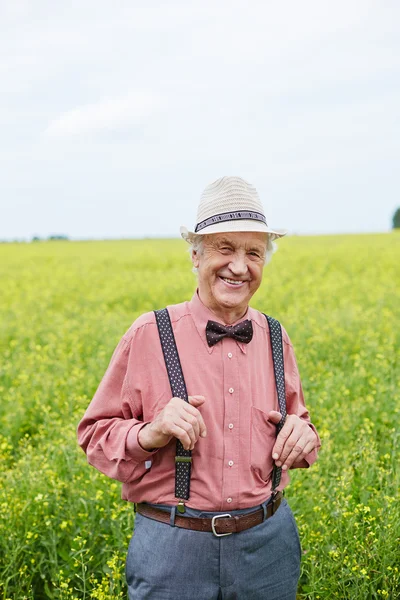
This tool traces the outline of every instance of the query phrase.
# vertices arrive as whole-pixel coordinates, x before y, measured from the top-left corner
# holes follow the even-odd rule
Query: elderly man
[[[315,461],[320,442],[306,409],[293,348],[286,331],[275,320],[247,305],[261,284],[264,266],[274,251],[273,241],[286,233],[269,228],[255,188],[239,177],[223,177],[205,188],[199,204],[197,224],[193,233],[182,227],[181,234],[192,246],[192,261],[198,277],[198,287],[191,300],[140,316],[123,336],[114,353],[106,373],[78,428],[79,443],[87,454],[89,463],[105,474],[122,482],[122,498],[136,504],[135,528],[125,566],[130,599],[233,600],[295,600],[300,567],[300,545],[296,523],[282,491],[289,481],[289,468],[307,468]]]

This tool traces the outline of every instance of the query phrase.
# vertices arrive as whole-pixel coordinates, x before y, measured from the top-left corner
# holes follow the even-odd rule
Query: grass
[[[33,244],[5,244],[0,246],[0,271],[2,295],[0,302],[0,342],[3,359],[0,366],[0,457],[2,472],[0,483],[0,599],[112,599],[125,597],[124,562],[133,523],[132,507],[120,499],[120,485],[91,469],[76,442],[75,428],[104,373],[115,345],[135,318],[146,311],[191,298],[195,285],[184,243],[180,239],[102,242],[53,242]],[[279,319],[287,329],[295,347],[307,403],[324,444],[318,462],[309,471],[294,471],[287,495],[297,519],[302,539],[303,556],[299,598],[309,600],[338,598],[355,600],[400,598],[400,484],[399,480],[400,392],[400,294],[399,290],[400,234],[350,236],[295,237],[279,240],[279,251],[265,271],[263,283],[251,304]]]

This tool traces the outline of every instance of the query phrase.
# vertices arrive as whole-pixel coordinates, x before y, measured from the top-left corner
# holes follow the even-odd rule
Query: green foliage
[[[393,216],[393,229],[397,229],[400,228],[400,206],[395,212]]]
[[[90,468],[76,442],[76,427],[106,369],[114,347],[135,318],[144,312],[190,298],[196,285],[182,240],[150,240],[110,242],[49,242],[45,244],[7,244],[0,247],[0,275],[3,283],[0,310],[0,342],[3,359],[0,366],[0,459],[2,467],[0,482],[0,599],[125,599],[124,562],[133,524],[132,506],[120,500],[120,485]],[[264,280],[251,304],[281,320],[294,343],[308,406],[324,443],[319,460],[309,471],[294,471],[287,495],[296,516],[302,537],[303,557],[299,599],[400,599],[399,543],[400,539],[399,422],[400,308],[397,273],[400,256],[400,237],[391,235],[296,237],[279,240],[279,250],[265,271]]]

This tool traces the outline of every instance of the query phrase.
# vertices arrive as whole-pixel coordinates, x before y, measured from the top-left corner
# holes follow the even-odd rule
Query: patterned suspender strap
[[[188,402],[188,396],[176,343],[168,311],[166,308],[155,311],[156,320],[165,362],[171,388],[172,396],[180,398]],[[181,442],[177,439],[176,447],[175,466],[175,496],[180,499],[185,500],[189,499],[190,489],[191,463],[192,459],[190,450],[185,450]]]
[[[269,327],[273,361],[276,387],[278,399],[279,410],[282,415],[282,419],[277,425],[277,435],[279,434],[284,424],[287,415],[286,408],[286,397],[284,373],[284,362],[283,351],[282,332],[280,323],[275,319],[269,316],[265,315]],[[272,476],[272,494],[276,493],[276,489],[280,483],[282,472],[282,468],[274,465]]]

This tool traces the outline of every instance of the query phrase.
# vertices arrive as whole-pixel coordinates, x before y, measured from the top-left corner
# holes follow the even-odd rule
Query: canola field
[[[144,312],[191,298],[196,283],[183,240],[131,240],[94,242],[54,242],[0,245],[1,296],[0,301],[0,466],[0,599],[125,599],[124,562],[133,524],[133,507],[120,499],[120,484],[103,476],[86,464],[86,457],[76,443],[76,427],[105,371],[116,344],[135,318]],[[262,285],[251,305],[278,318],[286,328],[294,344],[308,406],[324,445],[314,468],[295,471],[286,493],[300,528],[303,557],[298,599],[400,599],[400,234],[396,233],[352,236],[290,237],[278,241],[279,250],[266,268]]]

